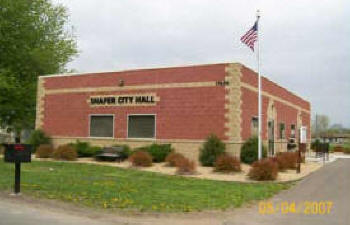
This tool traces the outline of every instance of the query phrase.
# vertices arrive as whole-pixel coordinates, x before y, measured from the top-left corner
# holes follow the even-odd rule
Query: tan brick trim
[[[241,86],[241,75],[242,77],[241,71],[242,65],[237,63],[238,64],[228,64],[225,70],[226,74],[225,77],[225,81],[227,81],[230,83],[224,88],[226,89],[225,102],[225,107],[226,111],[225,116],[226,120],[225,127],[228,130],[225,134],[229,141],[240,141],[241,139],[241,93],[240,84]]]
[[[138,142],[145,143],[143,142],[154,143],[194,143],[198,144],[203,143],[207,140],[205,139],[145,139],[139,138],[135,139],[131,138],[115,138],[85,137],[78,137],[58,136],[51,136],[52,139],[60,139],[65,140],[63,139],[71,140],[69,139],[80,140],[94,140],[105,141],[105,143],[118,142]],[[242,144],[245,142],[241,140],[223,140],[224,143],[229,144]]]
[[[37,86],[36,106],[36,114],[35,129],[41,129],[43,125],[44,111],[44,106],[45,88],[44,86],[45,80],[39,77],[38,79]]]
[[[300,110],[305,112],[309,114],[310,114],[310,111],[302,108],[299,106],[291,103],[279,97],[272,95],[269,93],[265,91],[262,91],[262,95],[270,98],[275,101],[278,101],[284,104],[294,108],[297,110]],[[255,87],[249,84],[243,82],[242,81],[241,86],[248,89],[252,91],[258,92],[258,88]]]
[[[45,91],[45,94],[49,95],[52,94],[76,93],[93,92],[100,92],[121,91],[139,90],[146,89],[152,89],[173,88],[184,88],[205,87],[212,87],[216,86],[216,81],[209,81],[205,82],[196,82],[174,83],[151,84],[142,85],[128,86],[121,87],[117,86],[99,87],[73,88],[51,89]]]
[[[267,111],[267,121],[262,121],[265,122],[266,122],[266,130],[267,138],[265,139],[268,139],[268,133],[269,129],[268,126],[268,122],[271,120],[273,120],[274,124],[273,123],[274,129],[273,136],[275,141],[277,138],[277,113],[274,105],[274,101],[270,98],[269,99]]]
[[[201,143],[205,142],[205,139],[160,139],[140,138],[113,138],[93,137],[79,137],[59,136],[53,136],[50,138],[61,139],[79,139],[96,140],[104,140],[107,142],[114,141],[133,142],[163,142],[182,143]]]

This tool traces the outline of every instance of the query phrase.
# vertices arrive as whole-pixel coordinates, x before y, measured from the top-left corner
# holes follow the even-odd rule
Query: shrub
[[[333,152],[343,152],[343,150],[344,150],[342,146],[336,146],[334,147],[333,148]]]
[[[133,166],[140,166],[145,167],[152,166],[152,157],[148,152],[140,151],[136,151],[129,157],[129,161],[131,162]]]
[[[89,151],[90,145],[88,142],[82,142],[78,140],[75,142],[77,143],[71,144],[73,148],[77,151],[78,157],[85,157],[87,155],[89,156],[90,155]]]
[[[37,149],[35,153],[36,158],[50,158],[52,155],[53,151],[53,147],[51,145],[47,144],[43,144],[41,145],[40,145]]]
[[[176,165],[177,169],[176,173],[182,175],[190,175],[195,173],[196,169],[196,167],[195,162],[188,159],[184,157],[178,159]]]
[[[241,150],[240,156],[241,162],[243,162],[249,164],[250,164],[258,160],[258,138],[256,137],[252,137],[249,139],[242,145]],[[267,153],[265,146],[262,145],[262,157],[266,157]]]
[[[184,159],[182,158],[186,158],[180,153],[172,152],[166,157],[165,161],[167,162],[167,165],[172,167],[177,166],[178,161]]]
[[[343,153],[346,154],[350,154],[350,148],[348,147],[344,147],[343,149]]]
[[[277,163],[273,160],[269,158],[265,158],[258,161],[256,161],[253,163],[251,168],[248,174],[249,178],[255,180],[261,181],[268,180],[274,180],[277,178],[278,172],[278,167]]]
[[[136,148],[135,151],[143,151],[147,152],[152,156],[153,160],[153,162],[164,162],[167,156],[173,149],[171,148],[171,144],[158,144],[154,143],[154,144],[147,146]]]
[[[278,169],[281,171],[283,171],[287,169],[295,169],[297,165],[298,156],[298,152],[280,152],[282,153],[278,153],[274,159],[277,163],[278,165]]]
[[[231,156],[227,154],[222,154],[216,159],[215,166],[215,171],[224,172],[237,172],[241,171],[241,168],[239,159],[236,158],[238,157]]]
[[[120,155],[123,160],[127,159],[132,153],[131,149],[130,149],[129,145],[125,145],[127,144],[123,145],[113,145],[113,147],[122,147],[122,151],[119,152]]]
[[[297,146],[297,145],[294,138],[290,138],[287,144],[287,150],[290,151],[296,148]]]
[[[58,147],[58,148],[54,150],[52,155],[54,159],[58,159],[63,160],[72,161],[76,160],[78,155],[77,152],[71,145],[67,144],[68,145],[62,145]]]
[[[86,142],[82,142],[78,140],[74,143],[68,144],[71,146],[77,151],[78,157],[92,157],[96,155],[96,154],[102,150],[102,148],[97,146],[91,146],[90,143]]]
[[[51,144],[51,140],[49,136],[48,136],[41,130],[34,130],[31,134],[27,142],[33,146],[32,151],[35,152],[38,147],[42,144]]]
[[[216,135],[212,134],[211,134],[203,145],[200,150],[199,160],[203,166],[213,166],[215,161],[218,156],[224,153],[225,153],[225,145]]]
[[[316,146],[317,146],[321,143],[319,139],[316,139],[315,141],[311,143],[311,147],[310,148],[315,151],[316,151]]]

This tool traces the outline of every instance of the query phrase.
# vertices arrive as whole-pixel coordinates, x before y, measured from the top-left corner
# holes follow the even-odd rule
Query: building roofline
[[[105,74],[115,73],[128,72],[133,72],[149,70],[168,69],[183,68],[194,67],[198,67],[216,65],[238,64],[244,65],[243,64],[236,62],[223,62],[221,63],[216,63],[196,64],[177,65],[167,66],[166,65],[154,67],[149,67],[130,69],[121,70],[109,71],[98,71],[94,72],[74,73],[64,73],[54,74],[40,75],[39,78],[53,77],[57,77],[76,76],[86,75]]]
[[[145,71],[149,70],[172,69],[179,68],[198,67],[216,65],[222,65],[237,64],[242,66],[254,72],[257,77],[257,72],[241,63],[237,62],[219,62],[221,63],[216,63],[196,64],[176,65],[166,66],[166,65],[154,67],[149,67],[130,69],[123,70],[109,71],[83,72],[85,73],[68,73],[52,74],[42,75],[37,78],[41,78],[60,77],[83,76],[85,75],[108,74],[115,73],[130,72]],[[304,97],[303,97],[291,91],[275,82],[271,80],[265,76],[261,75],[262,78],[285,90],[291,94],[299,98],[304,101],[305,101],[309,103],[311,102]]]
[[[310,104],[310,108],[311,106],[310,101],[304,97],[297,94],[282,86],[276,82],[270,79],[263,75],[260,76],[264,79],[265,79],[270,82],[279,87],[283,89],[289,93],[299,98],[304,101],[308,102]],[[258,76],[257,72],[254,70],[244,65],[242,65],[246,68],[254,72],[256,76]]]

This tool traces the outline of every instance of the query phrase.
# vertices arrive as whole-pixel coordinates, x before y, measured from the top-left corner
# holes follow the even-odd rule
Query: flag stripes
[[[258,26],[256,21],[254,25],[247,33],[242,36],[240,40],[245,44],[253,51],[254,51],[254,45],[258,38]]]

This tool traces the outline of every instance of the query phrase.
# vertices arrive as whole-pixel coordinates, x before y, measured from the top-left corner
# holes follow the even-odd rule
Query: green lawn
[[[57,199],[83,206],[98,208],[124,208],[128,210],[153,211],[175,212],[188,211],[198,211],[208,209],[225,209],[233,207],[238,207],[248,201],[264,199],[269,197],[281,190],[290,187],[291,184],[266,183],[254,184],[246,184],[234,182],[230,182],[203,180],[173,176],[162,175],[155,173],[138,171],[131,169],[123,169],[106,166],[102,166],[76,163],[54,162],[38,162],[36,161],[29,164],[22,164],[22,185],[21,190],[23,194],[42,198]],[[5,163],[0,158],[0,190],[4,191],[8,191],[12,190],[14,179],[14,164]]]

